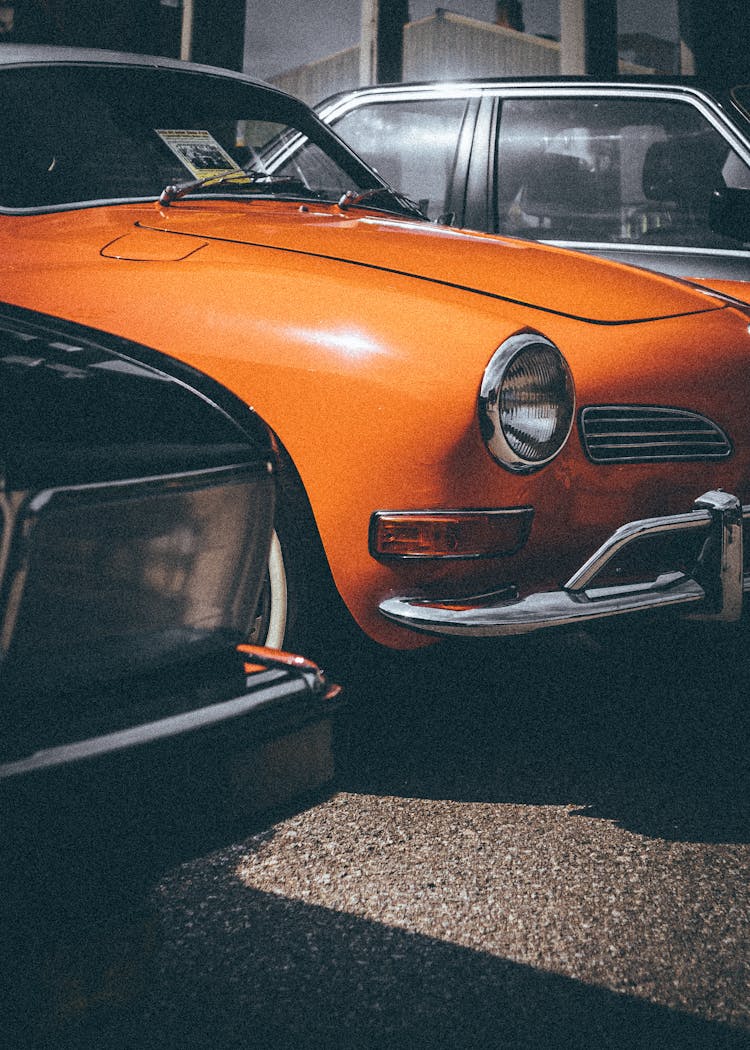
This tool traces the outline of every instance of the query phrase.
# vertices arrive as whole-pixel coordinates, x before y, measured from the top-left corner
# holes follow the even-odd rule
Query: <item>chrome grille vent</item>
[[[580,418],[581,436],[585,452],[591,460],[597,463],[621,463],[721,459],[731,455],[732,448],[730,440],[719,426],[706,417],[690,411],[656,406],[612,405],[589,407],[582,410]]]

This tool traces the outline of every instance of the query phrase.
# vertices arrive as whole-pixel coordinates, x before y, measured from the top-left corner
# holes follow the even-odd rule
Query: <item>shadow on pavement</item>
[[[747,771],[748,742],[746,636],[744,627],[731,632],[630,630],[599,638],[565,635],[493,645],[452,646],[405,656],[367,655],[345,681],[350,704],[337,784],[345,792],[465,801],[576,806],[586,816],[608,819],[635,833],[677,841],[749,842]],[[241,858],[275,832],[248,840],[249,828],[220,826],[189,828],[187,855],[203,859],[174,869],[157,890],[161,930],[158,969],[136,1010],[72,1033],[56,1047],[152,1050],[401,1047],[581,1050],[732,1050],[750,1047],[749,1033],[486,953],[248,887],[235,875]]]
[[[154,1011],[142,1031],[151,1035],[154,1046],[237,1048],[387,1047],[482,1048],[576,1048],[632,1050],[703,1050],[709,1048],[731,1049],[750,1046],[746,1033],[499,958],[332,911],[236,886],[222,887],[222,905],[192,914],[189,933],[178,939],[175,958],[166,958],[160,997],[166,1012]],[[195,900],[217,893],[210,881],[193,885]],[[243,913],[242,929],[237,931],[236,912]],[[171,918],[184,928],[184,913]]]
[[[636,833],[677,841],[750,842],[750,722],[747,699],[750,689],[748,624],[719,629],[683,624],[673,628],[623,628],[605,635],[550,635],[491,644],[457,645],[376,660],[349,681],[349,740],[341,758],[340,786],[348,791],[476,801],[579,805],[586,815],[607,818]]]

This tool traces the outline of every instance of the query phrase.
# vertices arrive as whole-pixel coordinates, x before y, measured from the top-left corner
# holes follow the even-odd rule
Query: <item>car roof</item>
[[[44,45],[10,44],[0,44],[0,67],[13,67],[54,65],[58,66],[93,65],[175,70],[190,73],[199,73],[236,80],[246,85],[284,98],[290,104],[311,113],[311,108],[297,96],[263,80],[235,70],[161,56],[85,48]],[[312,116],[319,119],[313,109]]]
[[[333,93],[316,104],[316,110],[342,99],[381,92],[387,94],[410,90],[423,91],[470,91],[539,86],[544,87],[564,87],[610,90],[650,87],[702,93],[711,95],[718,101],[723,100],[732,85],[721,86],[693,76],[653,74],[633,74],[607,78],[597,78],[587,75],[558,75],[479,77],[458,77],[434,81],[424,80],[373,84]]]
[[[77,64],[129,65],[142,67],[176,69],[187,71],[208,73],[236,79],[287,95],[287,93],[259,79],[240,72],[204,64],[188,62],[163,56],[130,53],[84,48],[0,43],[0,66],[20,65]]]

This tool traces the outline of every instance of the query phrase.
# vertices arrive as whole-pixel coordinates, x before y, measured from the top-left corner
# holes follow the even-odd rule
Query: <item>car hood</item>
[[[132,232],[102,247],[103,254],[111,258],[175,260],[197,257],[195,253],[212,241],[304,256],[326,262],[376,269],[465,290],[541,310],[598,324],[624,324],[689,314],[720,308],[723,303],[702,292],[658,275],[549,246],[380,216],[277,202],[255,202],[238,207],[224,202],[197,203],[186,201],[140,220]]]
[[[697,278],[690,283],[696,286],[702,288],[710,292],[714,292],[731,297],[744,303],[750,302],[750,281],[728,280],[717,278]]]

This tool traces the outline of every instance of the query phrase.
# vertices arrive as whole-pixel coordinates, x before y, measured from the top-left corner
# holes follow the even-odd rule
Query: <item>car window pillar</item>
[[[470,228],[491,229],[494,224],[493,186],[494,182],[493,165],[496,121],[494,115],[497,99],[483,95],[467,112],[457,154],[457,168],[465,170],[465,194],[462,211],[463,215],[460,224]]]

